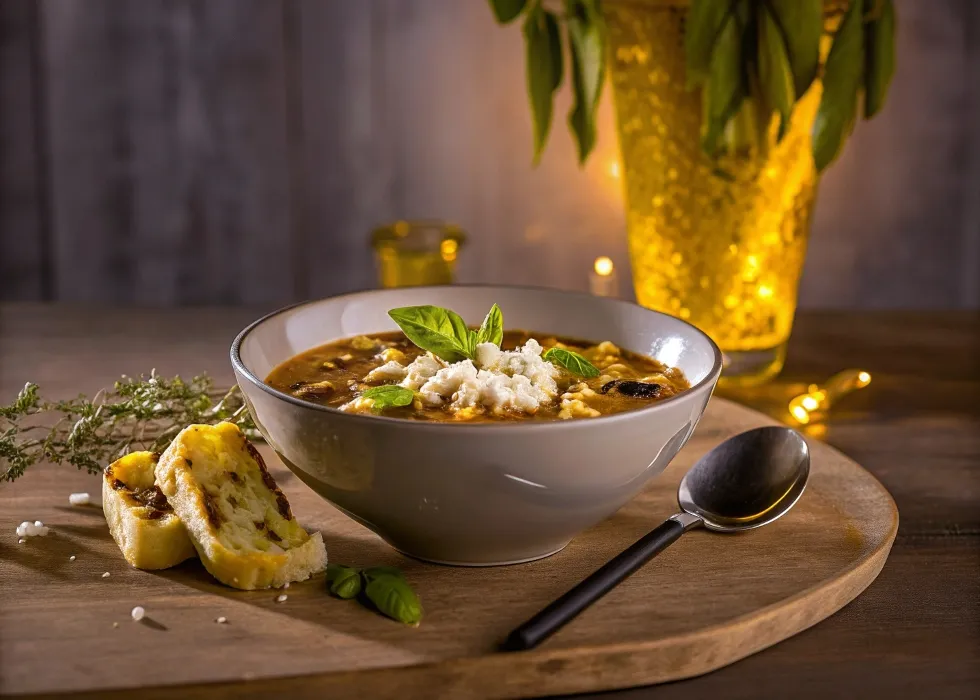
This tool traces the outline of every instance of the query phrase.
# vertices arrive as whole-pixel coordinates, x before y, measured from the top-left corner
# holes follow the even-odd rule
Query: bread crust
[[[192,425],[182,430],[163,454],[155,468],[156,482],[185,527],[206,569],[221,582],[236,588],[248,590],[282,586],[286,583],[304,580],[325,568],[327,556],[320,533],[308,534],[293,518],[288,501],[269,472],[260,454],[235,425],[226,422],[215,425]]]

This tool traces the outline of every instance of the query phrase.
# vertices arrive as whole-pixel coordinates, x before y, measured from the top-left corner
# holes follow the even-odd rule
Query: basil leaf
[[[404,578],[404,574],[399,568],[391,566],[375,566],[364,569],[361,573],[367,581],[383,576],[393,576],[405,579]]]
[[[496,20],[499,24],[506,24],[512,21],[523,11],[526,4],[526,0],[489,0],[490,6]]]
[[[732,6],[731,0],[691,0],[685,24],[684,41],[686,81],[688,90],[703,84],[708,81],[713,46]]]
[[[838,156],[847,137],[853,128],[857,110],[858,92],[864,78],[864,37],[862,25],[862,2],[854,1],[849,6],[834,37],[824,70],[822,96],[812,130],[812,146],[815,165],[818,171],[822,171]]]
[[[743,28],[734,9],[727,16],[712,51],[710,66],[710,78],[704,89],[704,130],[702,138],[702,148],[710,156],[716,156],[719,146],[719,139],[729,121],[738,111],[747,92],[746,87],[742,51]],[[745,0],[735,0],[737,4]]]
[[[327,582],[329,590],[332,594],[342,599],[350,599],[356,597],[360,592],[362,588],[361,576],[357,569],[335,564],[329,564],[327,570]]]
[[[369,580],[365,589],[366,596],[381,613],[397,621],[411,625],[417,625],[421,620],[423,611],[419,599],[409,584],[401,576],[387,575],[381,575]]]
[[[493,343],[499,347],[503,339],[503,328],[502,313],[497,304],[494,304],[488,313],[476,335],[476,344],[485,343]]]
[[[567,119],[576,141],[580,165],[584,164],[596,142],[596,114],[605,72],[605,51],[602,21],[594,0],[566,0],[567,30],[569,46],[571,51],[572,81],[574,100],[573,107]]]
[[[757,27],[758,69],[761,90],[764,97],[766,113],[765,123],[768,124],[771,111],[777,112],[780,118],[777,140],[781,141],[788,129],[792,109],[796,98],[793,76],[783,35],[774,18],[765,4],[760,4]]]
[[[415,395],[413,391],[407,388],[396,385],[384,385],[370,388],[361,393],[360,397],[372,399],[375,402],[371,409],[378,414],[387,408],[394,407],[402,407],[411,405],[414,399]]]
[[[426,305],[392,309],[388,313],[409,339],[420,348],[431,352],[445,361],[453,362],[472,357],[472,334],[461,317],[452,311],[440,307]]]
[[[573,374],[588,378],[599,376],[600,371],[583,356],[575,352],[565,349],[556,347],[547,349],[542,355],[542,359],[562,367]]]
[[[562,76],[562,62],[560,34],[557,17],[553,13],[542,10],[539,4],[535,4],[534,9],[528,13],[523,28],[526,51],[526,73],[527,91],[531,108],[533,125],[534,147],[533,164],[537,164],[546,144],[552,120],[554,94],[561,82]]]
[[[771,13],[782,34],[792,71],[795,95],[800,98],[816,78],[819,64],[819,47],[823,24],[823,13],[822,0],[768,0],[764,8]]]
[[[881,4],[880,15],[865,25],[866,57],[865,80],[865,118],[870,119],[880,110],[884,103],[895,69],[895,41],[896,19],[892,0],[880,0]]]

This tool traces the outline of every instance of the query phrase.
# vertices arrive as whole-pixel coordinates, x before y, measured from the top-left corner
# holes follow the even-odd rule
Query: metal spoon
[[[803,493],[809,474],[810,457],[806,443],[796,431],[781,427],[765,427],[751,430],[729,438],[700,459],[683,478],[678,491],[678,501],[682,510],[668,519],[511,633],[501,647],[507,651],[527,650],[538,645],[679,538],[684,532],[702,525],[713,531],[730,533],[753,529],[772,522],[787,512]]]

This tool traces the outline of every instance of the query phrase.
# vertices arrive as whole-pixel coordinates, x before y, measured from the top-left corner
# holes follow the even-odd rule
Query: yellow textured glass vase
[[[810,132],[821,94],[816,82],[794,109],[789,131],[780,143],[775,142],[776,121],[750,145],[726,153],[713,162],[700,149],[701,93],[686,90],[683,40],[686,9],[683,2],[613,1],[603,3],[610,39],[610,77],[614,93],[626,194],[628,236],[636,295],[641,305],[684,318],[709,334],[726,354],[723,381],[731,385],[763,382],[781,371],[796,306],[798,284],[805,256],[810,217],[818,180],[812,158]]]

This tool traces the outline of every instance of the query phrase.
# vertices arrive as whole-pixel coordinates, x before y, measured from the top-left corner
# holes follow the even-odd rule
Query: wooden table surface
[[[815,627],[776,646],[709,675],[667,685],[592,696],[634,700],[640,698],[756,698],[764,696],[804,698],[849,697],[897,697],[980,698],[980,315],[973,313],[826,312],[801,314],[791,343],[786,370],[778,381],[757,390],[720,393],[784,420],[787,400],[811,383],[851,366],[872,372],[873,384],[835,406],[827,422],[805,430],[847,453],[874,474],[892,492],[902,517],[898,537],[882,574],[859,599]],[[8,402],[26,380],[37,381],[46,395],[56,398],[99,389],[123,374],[138,374],[154,367],[165,374],[207,371],[224,383],[233,380],[226,352],[235,333],[263,310],[238,309],[127,310],[0,304],[0,402]],[[16,596],[4,595],[0,605],[16,604]]]

